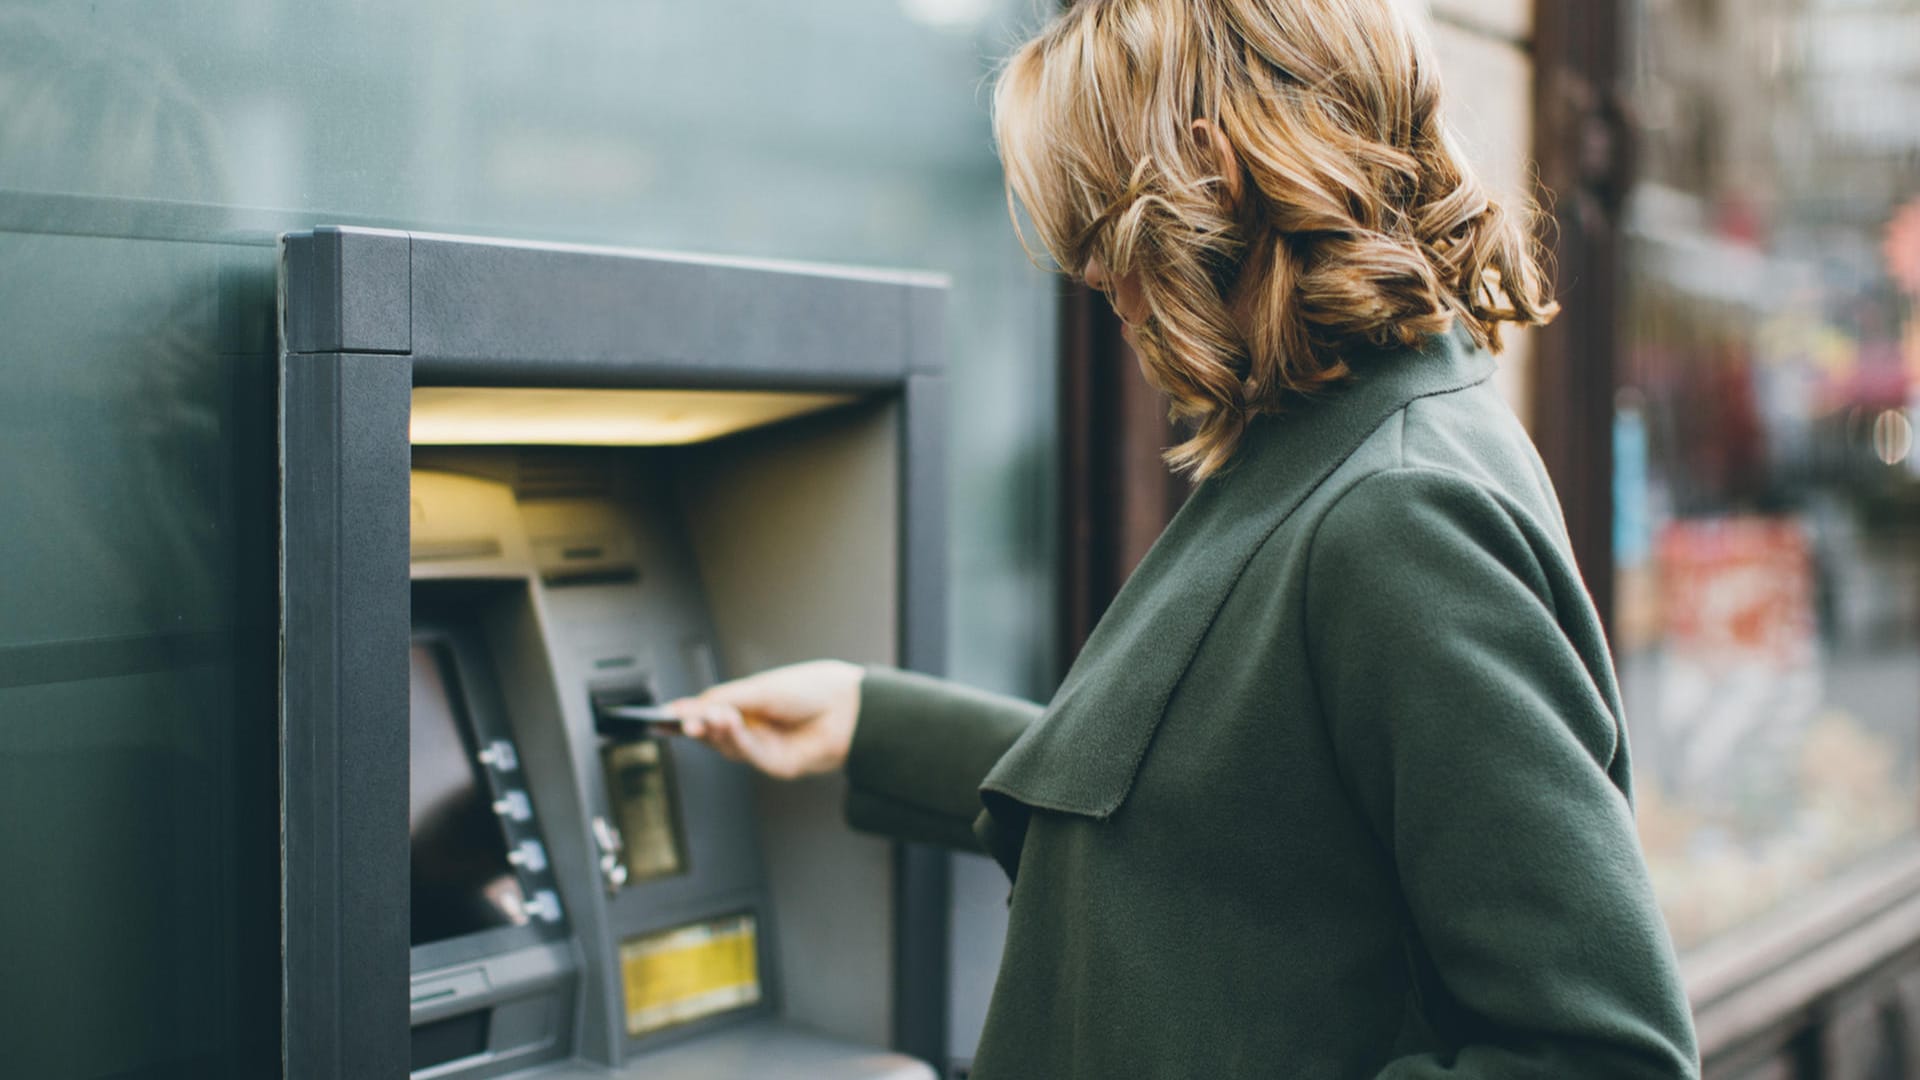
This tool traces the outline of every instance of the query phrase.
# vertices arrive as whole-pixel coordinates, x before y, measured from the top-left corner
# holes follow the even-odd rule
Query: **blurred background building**
[[[221,0],[196,6],[0,2],[0,653],[0,859],[11,902],[0,950],[0,1072],[31,1077],[256,1077],[278,1075],[280,1025],[275,690],[274,237],[283,230],[359,224],[936,270],[951,275],[953,676],[1041,698],[1184,493],[1157,462],[1171,437],[1102,303],[1030,266],[1009,229],[985,111],[992,65],[1047,13],[1045,0],[885,0],[464,4]],[[1517,344],[1502,384],[1553,469],[1587,577],[1608,618],[1630,710],[1645,845],[1699,1013],[1709,1076],[1920,1077],[1920,319],[1920,0],[1405,0],[1429,16],[1462,131],[1496,189],[1551,191],[1565,318]],[[951,1054],[961,1067],[977,1037],[1004,916],[984,860],[956,861]]]

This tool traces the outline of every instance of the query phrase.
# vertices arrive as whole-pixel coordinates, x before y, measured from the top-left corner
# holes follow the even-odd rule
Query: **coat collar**
[[[1208,628],[1256,552],[1302,502],[1384,422],[1415,400],[1483,383],[1493,372],[1493,360],[1456,333],[1432,337],[1420,348],[1367,353],[1348,360],[1353,376],[1326,394],[1253,424],[1229,470],[1201,484],[1128,580],[1090,637],[1047,709],[990,772],[980,789],[989,813],[982,830],[988,846],[1011,873],[1024,832],[1026,806],[1106,819],[1123,803],[1172,693],[1190,665]]]

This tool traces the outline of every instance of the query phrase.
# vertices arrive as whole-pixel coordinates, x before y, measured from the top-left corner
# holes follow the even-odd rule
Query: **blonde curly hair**
[[[1488,196],[1443,122],[1441,82],[1424,36],[1390,0],[1079,0],[1009,59],[996,84],[993,124],[1017,224],[1023,206],[1044,246],[1065,272],[1078,275],[1097,257],[1114,280],[1135,275],[1150,315],[1135,334],[1144,372],[1194,434],[1166,455],[1172,467],[1205,478],[1229,462],[1250,419],[1346,378],[1353,349],[1409,345],[1459,324],[1480,347],[1501,350],[1501,324],[1544,325],[1556,312],[1533,231],[1537,211],[1529,201],[1507,207]],[[1244,176],[1232,184],[1217,145],[1194,134],[1197,119],[1211,123]]]

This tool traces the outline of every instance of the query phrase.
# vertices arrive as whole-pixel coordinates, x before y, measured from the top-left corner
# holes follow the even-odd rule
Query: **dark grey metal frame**
[[[934,278],[353,228],[325,227],[283,237],[281,282],[281,694],[285,1073],[299,1080],[364,1080],[405,1077],[408,1066],[407,754],[409,605],[409,411],[412,385],[707,388],[859,391],[898,395],[901,420],[901,663],[937,675],[945,666],[946,500],[943,283]],[[894,1048],[946,1066],[950,865],[944,852],[905,844],[896,852]]]

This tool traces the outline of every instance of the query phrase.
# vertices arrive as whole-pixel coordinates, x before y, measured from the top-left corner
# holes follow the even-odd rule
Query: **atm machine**
[[[939,280],[932,278],[352,228],[324,228],[283,238],[281,290],[283,896],[286,1076],[298,1078],[929,1078],[945,1056],[948,871],[942,854],[852,834],[841,822],[838,778],[774,784],[675,734],[652,707],[730,676],[821,655],[937,671],[945,644]]]

